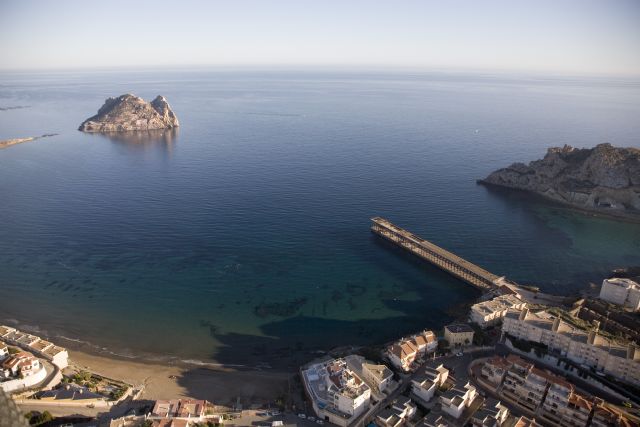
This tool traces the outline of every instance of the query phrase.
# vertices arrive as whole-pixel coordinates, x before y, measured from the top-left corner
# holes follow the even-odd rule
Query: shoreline
[[[106,377],[123,381],[136,387],[145,386],[139,398],[152,400],[175,398],[205,399],[218,404],[232,404],[239,398],[244,402],[259,403],[272,401],[286,392],[291,373],[249,370],[239,370],[228,368],[217,368],[202,366],[189,367],[181,364],[151,363],[140,360],[125,360],[115,357],[109,357],[71,350],[69,356],[69,367],[91,371]]]
[[[490,189],[505,191],[511,191],[528,195],[537,199],[548,203],[558,208],[562,208],[572,212],[603,219],[616,220],[634,224],[640,224],[640,215],[623,212],[603,211],[581,207],[570,203],[548,197],[542,194],[532,191],[494,183],[481,179],[477,179],[475,184],[484,186]]]
[[[0,149],[8,148],[8,147],[22,143],[34,141],[40,139],[55,136],[58,134],[44,134],[40,136],[21,138],[16,138],[4,140],[0,140]]]

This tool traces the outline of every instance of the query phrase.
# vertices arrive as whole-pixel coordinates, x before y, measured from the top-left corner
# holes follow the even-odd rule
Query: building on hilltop
[[[633,343],[623,346],[599,334],[597,330],[585,331],[545,311],[534,312],[526,308],[521,310],[509,310],[503,321],[502,331],[503,337],[507,335],[519,339],[546,345],[550,350],[554,351],[578,364],[583,364],[610,375],[618,379],[640,387],[640,349]]]
[[[444,327],[444,338],[448,343],[451,348],[465,347],[472,344],[473,340],[474,332],[473,328],[467,324],[452,324]]]
[[[603,280],[599,298],[601,299],[634,311],[640,311],[640,285],[631,279],[623,278],[612,278]]]
[[[526,303],[514,295],[509,294],[496,297],[490,300],[481,302],[473,305],[470,311],[469,320],[477,324],[482,328],[486,328],[495,325],[501,321],[503,317],[507,314],[508,310],[513,308],[520,309],[527,307]]]

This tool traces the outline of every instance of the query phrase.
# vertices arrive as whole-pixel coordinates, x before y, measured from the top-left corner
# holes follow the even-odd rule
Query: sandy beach
[[[287,392],[290,374],[282,372],[256,371],[240,371],[222,368],[218,369],[158,364],[109,358],[76,351],[70,351],[70,364],[78,368],[89,370],[110,378],[121,380],[136,386],[144,384],[145,387],[140,399],[194,398],[206,399],[217,404],[224,405],[235,403],[238,397],[243,405],[254,403],[272,402]]]

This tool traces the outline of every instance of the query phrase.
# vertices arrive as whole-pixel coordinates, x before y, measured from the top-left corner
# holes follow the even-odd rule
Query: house
[[[534,420],[536,419],[530,419],[524,416],[518,417],[514,424],[513,427],[541,427],[541,425]]]
[[[456,419],[458,419],[464,410],[469,407],[477,395],[477,392],[474,386],[468,383],[462,388],[453,388],[444,393],[440,397],[440,402],[443,411]]]
[[[0,325],[0,336],[7,342],[18,346],[27,351],[33,352],[38,355],[50,361],[59,368],[64,370],[68,365],[68,353],[66,349],[61,347],[56,346],[49,342],[41,339],[40,337],[19,331],[14,328]]]
[[[29,376],[40,370],[41,366],[39,360],[32,355],[26,352],[21,352],[8,357],[3,360],[1,365],[2,369],[0,372],[0,376],[7,378],[20,376],[25,377]]]
[[[409,398],[400,395],[393,403],[390,407],[383,410],[376,417],[379,424],[385,427],[397,427],[403,425],[415,415],[417,408]]]
[[[509,409],[497,400],[493,398],[488,398],[480,409],[474,413],[471,419],[471,424],[475,427],[499,427],[503,425],[509,416]]]
[[[401,340],[391,345],[387,351],[387,355],[393,366],[405,372],[409,372],[410,371],[415,360],[418,355],[418,350],[413,340],[405,339],[401,339]]]
[[[0,361],[1,361],[8,357],[9,355],[8,347],[7,346],[0,343]]]
[[[472,327],[467,324],[452,324],[444,327],[444,336],[445,340],[449,343],[449,348],[455,348],[464,347],[470,345],[473,341],[474,331]]]
[[[390,408],[383,409],[376,417],[377,424],[384,427],[398,427],[403,425],[404,421],[394,410]]]
[[[412,402],[410,398],[404,396],[400,396],[392,403],[391,409],[395,411],[403,420],[408,420],[412,418],[415,414],[417,410],[417,406]]]
[[[605,301],[613,303],[629,309],[633,311],[640,311],[640,285],[631,279],[623,278],[612,278],[603,280],[599,298]]]
[[[441,415],[437,413],[431,412],[421,420],[417,427],[454,427],[454,425],[448,421]]]
[[[435,368],[428,367],[421,373],[412,379],[412,392],[424,402],[429,402],[435,394],[435,391],[444,384],[448,377],[449,371],[441,363]]]
[[[384,392],[389,386],[393,379],[393,373],[386,365],[382,365],[370,363],[362,363],[362,369],[363,379],[374,385],[379,392]]]
[[[176,420],[199,421],[205,420],[206,410],[208,403],[206,400],[181,399],[175,399],[171,400],[157,400],[151,412],[147,418],[151,420],[172,419]]]
[[[579,328],[544,310],[535,312],[525,308],[521,310],[510,309],[503,321],[502,330],[503,336],[512,337],[541,344],[578,364],[583,364],[610,375],[620,380],[640,387],[640,349],[634,342],[623,346],[599,334],[597,327],[588,331]]]
[[[419,354],[422,355],[428,354],[433,352],[437,349],[438,345],[437,338],[434,332],[430,330],[425,330],[411,337]]]

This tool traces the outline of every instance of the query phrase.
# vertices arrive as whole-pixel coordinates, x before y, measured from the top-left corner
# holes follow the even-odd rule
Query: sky
[[[640,76],[640,0],[368,0],[240,0],[218,1],[112,0],[95,2],[87,0],[0,0],[0,69],[47,69],[217,66],[298,67],[373,67],[540,72],[544,73]]]

